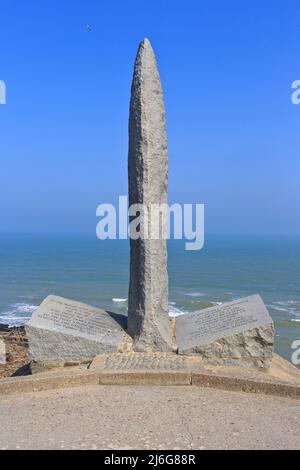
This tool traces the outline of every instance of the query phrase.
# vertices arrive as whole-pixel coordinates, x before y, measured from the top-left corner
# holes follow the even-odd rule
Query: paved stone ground
[[[207,389],[190,386],[169,387],[147,386],[92,386],[53,391],[1,397],[0,408],[0,449],[187,449],[300,449],[300,402],[296,400]]]
[[[198,358],[181,356],[176,354],[159,352],[155,353],[144,353],[126,352],[128,353],[118,354],[102,355],[96,356],[90,366],[91,371],[99,369],[104,371],[111,370],[116,370],[120,371],[129,370],[145,371],[150,370],[165,371],[163,370],[176,371],[188,371],[195,367],[203,367],[202,363]]]

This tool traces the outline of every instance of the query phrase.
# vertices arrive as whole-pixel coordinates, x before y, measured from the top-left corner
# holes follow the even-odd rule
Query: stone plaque
[[[120,325],[108,312],[79,302],[66,299],[61,297],[49,295],[42,303],[38,309],[34,311],[32,316],[25,328],[29,343],[29,351],[32,357],[36,361],[59,360],[81,360],[93,358],[95,355],[103,353],[116,352],[122,339],[124,331]]]
[[[267,363],[266,358],[272,358],[274,342],[274,333],[273,322],[260,296],[254,295],[228,303],[176,317],[176,338],[179,354],[201,354],[204,358],[215,360],[216,358],[231,359],[229,362],[241,363],[246,357],[260,361],[262,366]]]

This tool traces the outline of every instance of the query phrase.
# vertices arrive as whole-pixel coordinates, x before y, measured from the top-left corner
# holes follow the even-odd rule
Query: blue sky
[[[299,208],[300,204],[300,142],[299,137],[300,107],[291,103],[291,83],[300,77],[300,2],[288,0],[151,1],[47,0],[2,0],[0,8],[0,42],[1,46],[0,79],[7,83],[7,105],[0,105],[0,190],[1,232],[94,232],[97,220],[95,214],[96,206],[103,202],[115,202],[120,194],[127,194],[127,132],[129,97],[134,58],[140,40],[146,36],[150,39],[157,57],[165,95],[169,149],[169,202],[204,203],[206,207],[206,233],[268,234],[300,234]],[[93,25],[90,32],[84,27],[87,23]]]

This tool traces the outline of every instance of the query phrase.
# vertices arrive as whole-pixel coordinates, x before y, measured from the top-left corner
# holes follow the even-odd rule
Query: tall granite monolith
[[[129,206],[136,204],[142,204],[146,209],[148,216],[144,223],[148,225],[148,239],[144,236],[130,240],[130,279],[128,305],[128,332],[133,338],[135,351],[168,351],[173,349],[172,342],[172,325],[168,313],[168,285],[166,240],[161,236],[155,239],[151,238],[151,228],[153,221],[151,214],[151,205],[167,204],[168,194],[168,157],[163,93],[154,52],[148,39],[144,39],[140,44],[136,57],[131,92],[129,127],[129,150],[128,165],[129,187]],[[161,235],[165,232],[167,224],[167,214],[161,214]]]

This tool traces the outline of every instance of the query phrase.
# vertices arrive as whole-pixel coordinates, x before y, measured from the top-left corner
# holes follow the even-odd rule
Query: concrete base
[[[41,372],[32,376],[6,378],[0,381],[0,394],[21,394],[21,393],[99,384],[104,385],[190,385],[236,391],[242,391],[252,393],[259,393],[300,399],[300,373],[298,369],[276,354],[269,372],[243,368],[218,366],[210,367],[203,363],[199,358],[191,357],[183,357],[165,353],[146,354],[142,353],[123,353],[111,355],[97,356],[89,366],[83,365],[71,367],[60,367],[51,371]]]

